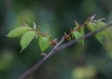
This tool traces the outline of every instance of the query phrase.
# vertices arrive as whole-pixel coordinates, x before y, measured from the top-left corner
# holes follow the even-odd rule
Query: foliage
[[[88,23],[88,27],[92,32],[99,28],[101,28],[95,23]],[[102,43],[103,43],[102,40],[103,40],[103,36],[101,32],[99,34],[98,32],[95,36],[98,40],[99,41]]]
[[[33,39],[36,35],[37,36],[36,32],[34,31],[27,31],[29,32],[25,32],[21,38],[20,42],[22,49],[21,51],[26,48]]]
[[[20,44],[22,48],[22,49],[21,51],[25,49],[30,43],[33,39],[34,37],[38,38],[38,42],[41,50],[43,52],[51,45],[49,44],[54,45],[56,45],[56,39],[55,42],[53,41],[51,37],[48,33],[48,30],[46,34],[41,33],[40,29],[39,27],[36,31],[36,25],[33,21],[33,28],[30,28],[28,25],[24,23],[25,26],[23,27],[18,27],[13,30],[10,32],[9,32],[7,36],[11,38],[20,36],[21,34],[22,36],[20,42]],[[71,32],[67,35],[65,32],[65,40],[67,40],[71,38],[71,36],[77,40],[85,35],[84,26],[87,26],[88,30],[92,32],[94,32],[96,30],[101,28],[107,24],[101,21],[104,19],[94,20],[93,20],[95,16],[94,14],[93,16],[88,18],[85,22],[84,24],[80,25],[79,24],[76,20],[75,22],[75,26],[73,30],[71,30]],[[99,42],[101,42],[103,45],[103,41],[104,37],[107,37],[112,38],[111,33],[111,31],[110,31],[112,28],[111,29],[107,28],[109,29],[106,29],[103,31],[96,34],[95,35],[95,36]],[[78,42],[81,43],[84,45],[84,39],[82,39]]]
[[[50,45],[49,37],[40,37],[39,40],[39,45],[42,51],[42,52],[47,49]]]

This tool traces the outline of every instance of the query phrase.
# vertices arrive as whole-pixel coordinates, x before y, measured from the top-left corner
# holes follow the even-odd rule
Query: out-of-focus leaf
[[[85,35],[84,26],[80,28],[79,31],[82,35],[83,37]],[[84,45],[84,40],[82,40],[82,44]]]
[[[107,18],[102,18],[98,20],[96,21],[99,22],[100,22],[106,19]]]
[[[94,67],[92,66],[86,66],[84,67],[77,67],[73,70],[72,77],[74,79],[89,79],[93,78],[96,74],[96,71]]]
[[[100,28],[102,28],[95,23],[88,23],[88,27],[92,32]],[[95,34],[95,36],[98,40],[100,42],[103,44],[102,39],[103,41],[103,37],[102,32],[98,32],[100,33]]]
[[[79,24],[75,19],[75,24],[78,28]]]
[[[21,36],[20,44],[22,48],[23,49],[19,52],[23,52],[21,51],[23,50],[28,46],[35,36],[37,36],[37,33],[34,31],[29,31],[25,33],[24,33],[22,37]]]
[[[112,27],[110,27],[102,31],[103,36],[108,38],[112,39]],[[98,24],[97,22],[98,26],[102,27],[108,25],[106,23],[102,22],[98,22]]]
[[[90,21],[92,22],[94,19],[96,15],[95,13],[93,16],[92,14]]]
[[[101,33],[106,37],[112,39],[112,27],[106,29]]]
[[[84,26],[82,27],[77,30],[81,35],[82,36],[86,35],[85,34],[84,30]],[[83,45],[84,45],[84,40],[81,40]],[[74,31],[77,27],[79,26],[75,27],[74,26]],[[74,36],[75,35],[71,36],[74,37]]]
[[[74,31],[73,34],[74,36],[77,40],[83,36],[80,32],[76,31]],[[83,40],[82,40],[78,41],[78,42],[83,44]]]
[[[100,28],[106,25],[107,25],[107,24],[103,22],[99,22],[98,20],[97,25],[99,28]]]

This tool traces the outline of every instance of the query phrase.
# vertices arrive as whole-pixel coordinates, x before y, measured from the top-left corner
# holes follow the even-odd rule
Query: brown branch
[[[72,33],[73,32],[78,30],[82,27],[86,25],[84,22],[83,24],[79,26],[74,30],[67,35],[68,34],[64,33],[65,37],[65,39],[69,39],[69,38]]]
[[[65,44],[61,46],[59,45],[65,40],[64,37],[62,39],[51,51],[49,54],[45,56],[42,60],[38,62],[32,67],[28,70],[20,77],[17,79],[25,79],[29,76],[33,74],[37,69],[39,69],[40,66],[49,58],[54,54],[57,53],[57,52],[62,50],[68,47],[73,44],[78,42],[78,41],[82,39],[87,38],[99,32],[100,32],[105,29],[109,27],[110,26],[112,26],[112,23],[109,24],[93,32],[91,32],[87,33],[84,37],[79,38],[78,40],[74,40]]]
[[[79,30],[80,28],[86,25],[84,22],[83,24],[76,28],[75,31]]]

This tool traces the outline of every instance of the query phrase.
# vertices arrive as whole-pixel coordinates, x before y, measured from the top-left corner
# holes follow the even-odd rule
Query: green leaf
[[[88,27],[92,32],[100,28],[102,27],[98,25],[95,23],[88,23]],[[103,37],[102,32],[98,32],[100,33],[95,34],[95,36],[98,40],[100,42],[103,44],[102,39],[103,41]]]
[[[39,45],[42,52],[47,49],[50,45],[50,42],[48,37],[44,37],[42,36],[40,37],[39,38]]]
[[[37,33],[34,31],[29,31],[25,33],[24,33],[22,37],[21,36],[20,44],[22,48],[23,49],[19,52],[23,52],[21,51],[23,50],[28,46],[35,36],[37,36]]]
[[[86,35],[85,34],[84,30],[84,26],[82,27],[81,28],[77,30],[81,35],[82,36]],[[81,42],[84,46],[84,40],[81,40]],[[74,31],[76,28],[78,27],[74,27]],[[71,36],[74,37],[74,36],[75,35]]]
[[[73,34],[76,39],[77,40],[83,36],[80,32],[76,31],[74,31]],[[83,44],[83,40],[82,40],[78,41],[78,42]]]
[[[98,39],[99,43],[100,41],[103,45],[103,40],[102,42],[103,38],[102,33],[98,33],[94,36]]]
[[[106,28],[106,29],[102,31],[103,36],[108,38],[112,39],[112,27],[108,27],[110,28]],[[103,22],[100,22],[98,23],[100,27],[101,25],[102,27],[107,25],[107,24]]]
[[[84,28],[85,27],[81,27],[79,30],[79,31],[82,35],[83,37],[85,35]],[[84,40],[82,40],[82,44],[84,45]]]
[[[100,18],[102,19],[98,19],[97,22],[100,22],[106,19],[107,18]],[[104,22],[103,21],[103,23],[104,23]]]
[[[106,37],[112,39],[112,27],[108,27],[110,28],[105,29],[102,34]]]
[[[102,33],[104,37],[112,37],[111,35],[112,33],[111,34],[112,28],[108,28],[104,30],[103,29]],[[101,27],[108,25],[106,23],[98,21],[97,24],[100,28]]]
[[[106,23],[98,21],[97,24],[98,27],[103,28],[101,27],[108,25]]]
[[[10,32],[9,31],[8,35],[5,36],[12,38],[15,37],[17,37],[23,34],[32,28],[28,27],[30,28],[26,27],[18,27],[16,28]]]

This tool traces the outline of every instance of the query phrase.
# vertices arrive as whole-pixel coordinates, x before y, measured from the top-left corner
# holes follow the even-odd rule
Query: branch
[[[79,26],[74,30],[67,35],[68,34],[64,33],[65,37],[65,40],[68,40],[70,36],[71,34],[72,36],[72,32],[75,31],[79,30],[80,28],[86,25],[84,22],[83,24]]]
[[[92,36],[95,34],[104,30],[107,28],[112,26],[112,23],[108,24],[105,26],[101,28],[96,30],[97,31],[87,33],[86,35],[82,37],[77,40],[72,40],[72,41],[62,45],[56,49],[59,51],[60,51],[72,45],[73,44],[77,43],[79,40],[91,37]]]
[[[49,55],[47,55],[40,61],[36,63],[33,67],[28,70],[20,77],[17,79],[25,79],[30,75],[34,73],[37,69],[39,69],[40,66],[49,58],[53,55],[53,53],[57,52],[57,49],[62,42],[64,41],[64,37],[62,37],[61,41],[58,43],[56,45],[48,54]]]
[[[87,33],[84,37],[79,38],[78,40],[74,40],[65,44],[64,43],[61,47],[60,44],[65,40],[63,36],[62,39],[51,51],[50,51],[48,55],[45,56],[42,60],[38,62],[32,67],[28,70],[21,76],[17,79],[25,79],[29,76],[33,74],[35,71],[39,69],[39,68],[46,60],[59,51],[60,51],[68,47],[73,44],[78,42],[79,40],[90,37],[95,34],[102,31],[103,30],[109,27],[110,26],[112,26],[112,23],[109,24],[93,32],[91,32]]]

